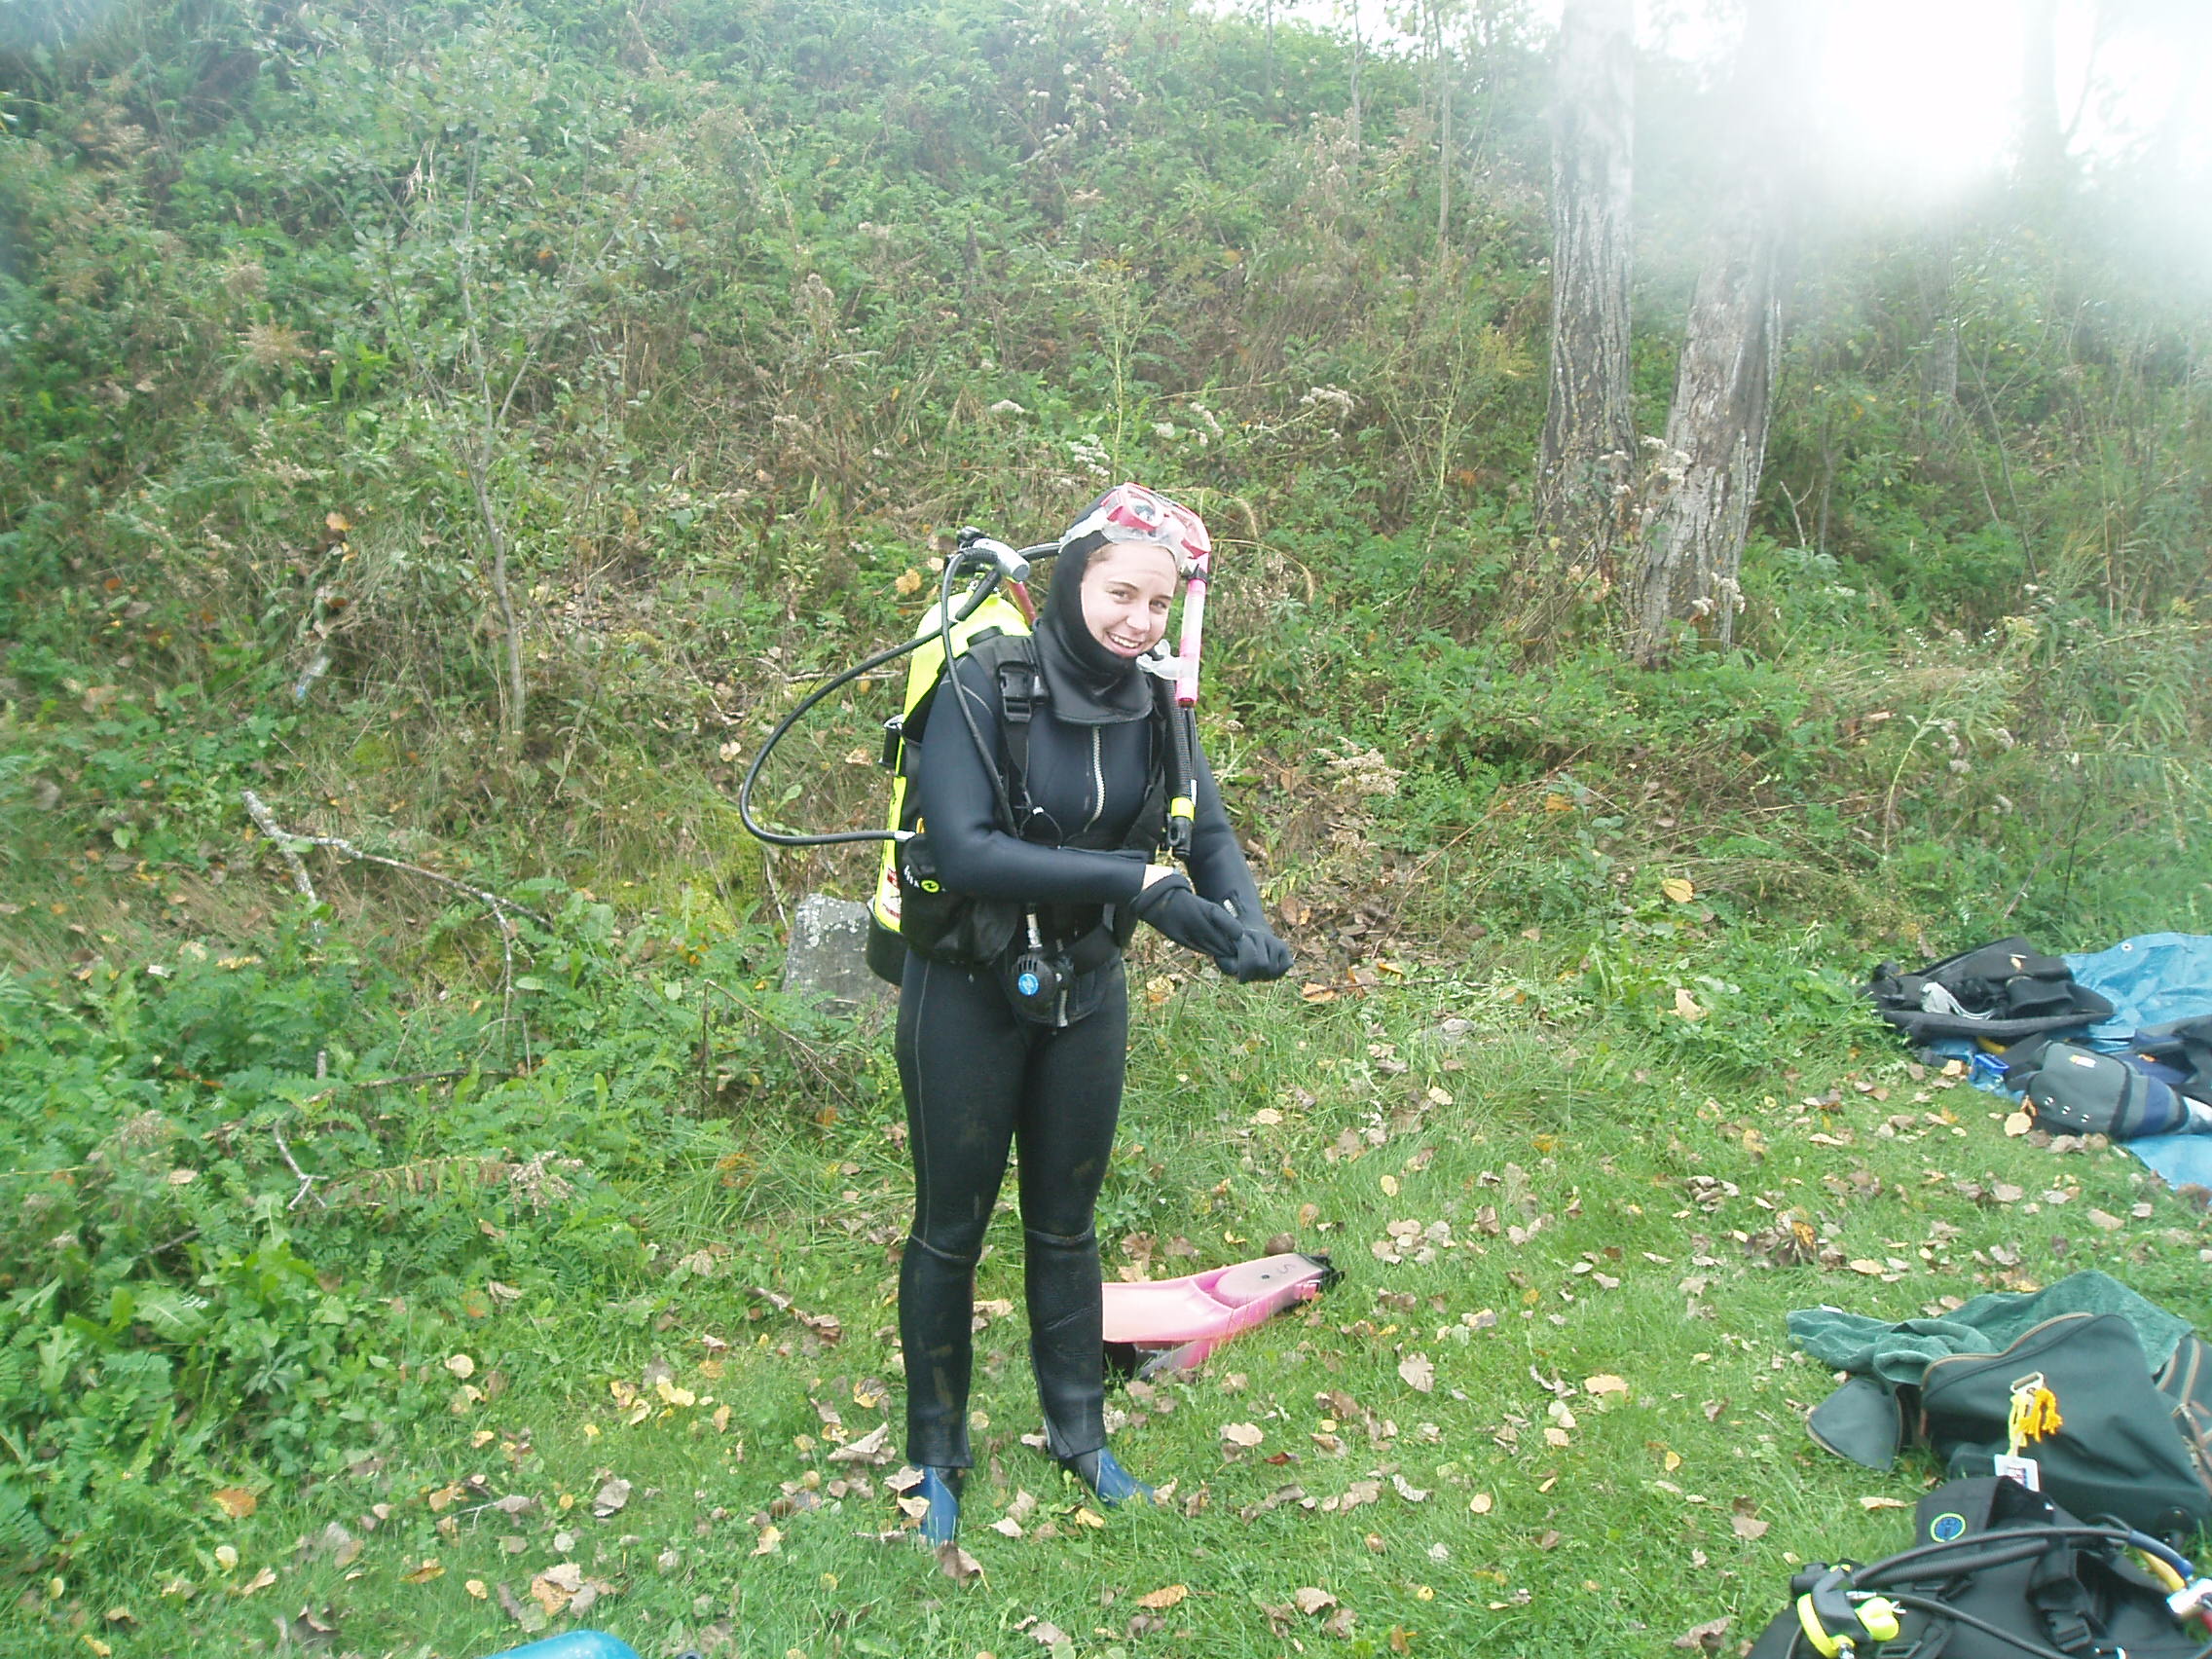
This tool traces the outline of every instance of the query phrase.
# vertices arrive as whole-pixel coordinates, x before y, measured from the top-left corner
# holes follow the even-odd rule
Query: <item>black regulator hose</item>
[[[817,833],[799,833],[769,830],[754,819],[752,808],[752,794],[767,759],[791,729],[822,701],[862,677],[936,639],[947,646],[946,663],[949,668],[951,626],[970,617],[994,591],[1000,578],[996,568],[986,568],[984,577],[969,595],[957,617],[951,616],[952,585],[969,561],[957,554],[947,559],[940,595],[940,627],[934,633],[926,632],[873,654],[825,682],[795,705],[774,727],[747,769],[737,797],[742,826],[758,840],[773,845],[796,847],[851,844],[898,839],[896,832],[887,829]],[[1047,557],[1057,550],[1055,543],[1021,550],[1029,558]]]

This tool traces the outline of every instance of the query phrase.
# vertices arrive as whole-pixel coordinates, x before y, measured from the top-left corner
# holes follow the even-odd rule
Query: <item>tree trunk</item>
[[[1600,578],[1608,578],[1630,500],[1636,444],[1629,364],[1634,55],[1632,0],[1567,0],[1559,33],[1553,108],[1552,269],[1553,293],[1549,398],[1536,467],[1536,505],[1543,567],[1579,563]]]
[[[1741,604],[1740,564],[1764,462],[1774,380],[1782,340],[1779,275],[1784,236],[1788,92],[1806,50],[1807,0],[1753,0],[1728,97],[1737,115],[1732,175],[1692,301],[1666,434],[1662,478],[1651,497],[1632,603],[1631,645],[1638,662],[1652,665],[1669,655],[1684,623],[1726,645]]]
[[[2032,196],[2046,200],[2057,195],[2065,183],[2065,135],[2061,126],[2056,80],[2056,43],[2057,0],[2027,0],[2023,7],[2022,70],[2018,131],[2020,179]]]
[[[1738,577],[1766,447],[1772,384],[1782,331],[1778,296],[1779,231],[1770,217],[1741,209],[1720,234],[1696,285],[1666,434],[1662,492],[1644,539],[1634,603],[1633,648],[1637,660],[1649,666],[1669,654],[1677,624],[1686,622],[1725,645],[1742,601]]]

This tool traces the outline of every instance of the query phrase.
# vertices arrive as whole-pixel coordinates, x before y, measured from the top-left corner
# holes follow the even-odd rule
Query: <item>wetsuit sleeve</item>
[[[1142,862],[1110,852],[1061,848],[1023,841],[1003,831],[998,818],[995,790],[954,700],[958,690],[948,682],[940,686],[917,754],[915,788],[921,818],[942,880],[951,890],[972,896],[1035,903],[1104,904],[1125,903],[1141,889]],[[972,660],[955,665],[963,685],[976,693],[966,699],[987,751],[999,755],[999,705],[995,687]]]
[[[1217,786],[1201,747],[1197,756],[1198,787],[1189,868],[1193,885],[1202,897],[1219,902],[1228,901],[1239,918],[1260,925],[1268,925],[1246,858],[1228,820]]]

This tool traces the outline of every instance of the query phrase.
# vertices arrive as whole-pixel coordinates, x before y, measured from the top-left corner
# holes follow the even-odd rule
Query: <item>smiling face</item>
[[[1080,593],[1085,626],[1095,641],[1118,657],[1134,658],[1155,645],[1165,633],[1177,579],[1177,567],[1171,554],[1162,547],[1133,542],[1109,542],[1090,562],[1083,574]]]

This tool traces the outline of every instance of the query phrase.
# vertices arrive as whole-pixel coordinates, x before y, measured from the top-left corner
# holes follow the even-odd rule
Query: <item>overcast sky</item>
[[[1811,0],[1825,35],[1812,116],[1824,129],[1825,147],[1837,166],[1869,189],[1936,198],[1952,193],[2002,166],[2013,138],[2021,81],[2024,0]],[[2212,46],[2212,0],[2177,0],[2164,33],[2114,26],[2111,19],[2132,10],[2113,0],[2059,0],[2056,75],[2061,121],[2074,127],[2076,153],[2094,158],[2142,137],[2184,98],[2189,112],[2180,127],[2186,162],[2199,173],[2212,159],[2212,119],[2202,76]],[[1741,30],[1740,7],[1725,0],[1637,0],[1641,42],[1646,48],[1701,63],[1724,62]],[[1415,13],[1406,0],[1278,0],[1277,15],[1346,25],[1354,2],[1370,39],[1407,39],[1389,21]],[[1562,0],[1530,0],[1525,10],[1545,29],[1555,22]],[[1266,0],[1220,0],[1224,7],[1259,14]],[[2195,38],[2178,42],[2174,27]],[[2193,201],[2182,210],[2204,213]]]

